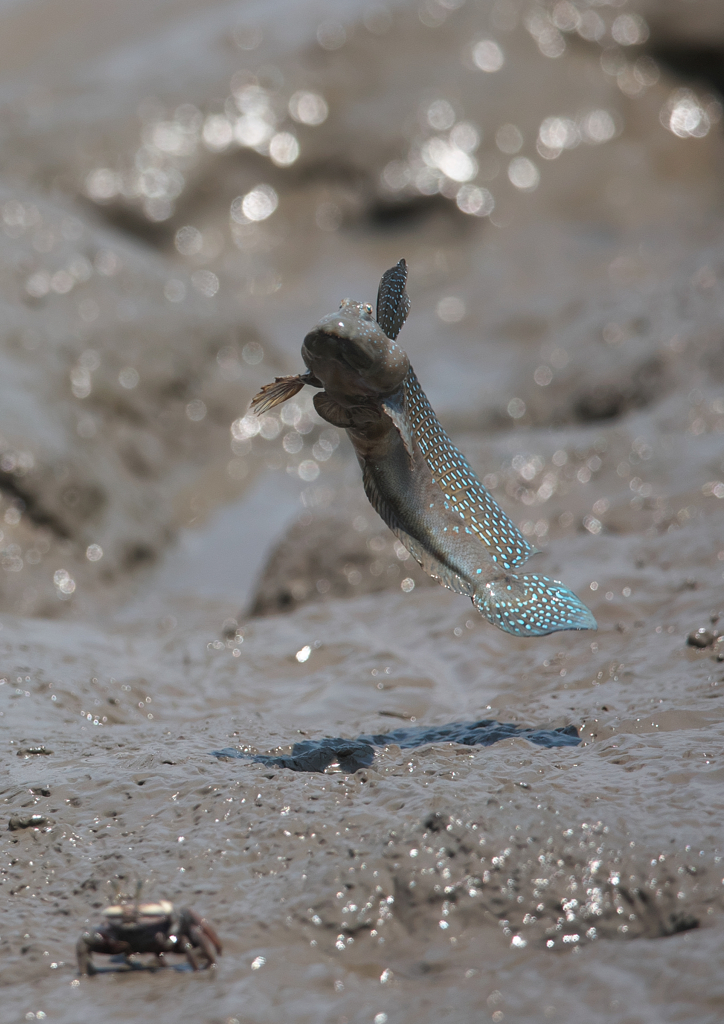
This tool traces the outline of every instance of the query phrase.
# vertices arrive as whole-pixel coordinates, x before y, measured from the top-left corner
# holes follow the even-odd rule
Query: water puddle
[[[196,599],[203,597],[217,598],[223,596],[232,599],[241,607],[250,601],[256,581],[271,548],[300,511],[299,482],[280,472],[266,474],[249,492],[236,501],[218,510],[202,526],[181,529],[177,546],[162,563],[148,582],[147,589],[162,596],[187,594]]]

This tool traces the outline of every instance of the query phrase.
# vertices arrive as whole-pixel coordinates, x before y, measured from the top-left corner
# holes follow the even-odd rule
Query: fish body
[[[370,305],[345,299],[337,312],[324,317],[304,339],[302,354],[308,373],[280,379],[265,387],[251,404],[260,412],[285,400],[307,383],[322,389],[313,397],[316,410],[324,420],[347,430],[362,470],[364,488],[370,503],[426,572],[457,593],[467,596],[487,619],[506,632],[519,636],[543,635],[561,630],[596,629],[595,618],[573,593],[558,582],[535,574],[521,574],[516,571],[535,551],[490,495],[439,423],[404,352],[395,341],[411,305],[405,291],[406,267],[403,260],[384,274],[378,295],[376,319]]]

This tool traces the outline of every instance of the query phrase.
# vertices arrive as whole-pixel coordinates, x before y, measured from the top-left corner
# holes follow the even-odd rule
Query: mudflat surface
[[[721,110],[714,83],[679,78],[694,47],[723,38],[719,6],[694,2],[685,25],[678,4],[448,3],[298,7],[153,2],[103,12],[82,2],[0,5],[0,666],[0,861],[2,1022],[170,1021],[211,1024],[407,1024],[412,1021],[631,1024],[722,1020],[724,688],[724,257]],[[245,414],[251,395],[276,374],[299,372],[302,336],[344,297],[373,301],[381,272],[405,257],[413,312],[399,338],[442,421],[494,496],[539,551],[530,568],[564,581],[593,609],[599,631],[522,641],[495,630],[463,599],[426,578],[367,505],[347,437],[316,417],[307,392],[259,420]],[[130,893],[141,880],[144,897],[192,907],[214,922],[225,947],[216,969],[194,974],[178,961],[159,971],[96,957],[99,976],[78,979],[73,945],[120,889]]]

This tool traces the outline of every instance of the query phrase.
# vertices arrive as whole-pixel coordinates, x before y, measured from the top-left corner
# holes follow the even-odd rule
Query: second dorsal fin
[[[408,315],[411,303],[405,289],[407,274],[407,266],[405,260],[401,259],[395,266],[387,270],[383,275],[379,286],[377,300],[377,322],[389,339],[395,340]]]

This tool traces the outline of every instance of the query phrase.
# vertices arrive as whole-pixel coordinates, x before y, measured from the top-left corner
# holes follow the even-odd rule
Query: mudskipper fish
[[[335,426],[346,429],[362,469],[364,488],[370,503],[424,570],[447,588],[471,598],[478,611],[498,628],[517,636],[539,636],[562,630],[597,629],[593,615],[569,589],[547,577],[516,572],[536,552],[487,491],[438,421],[405,353],[395,341],[409,313],[410,301],[406,291],[407,267],[403,259],[383,275],[378,291],[376,317],[370,304],[344,299],[337,312],[325,316],[304,339],[301,355],[308,369],[307,373],[279,378],[262,388],[250,405],[259,415],[292,397],[306,384],[321,389],[313,398],[318,415]]]

